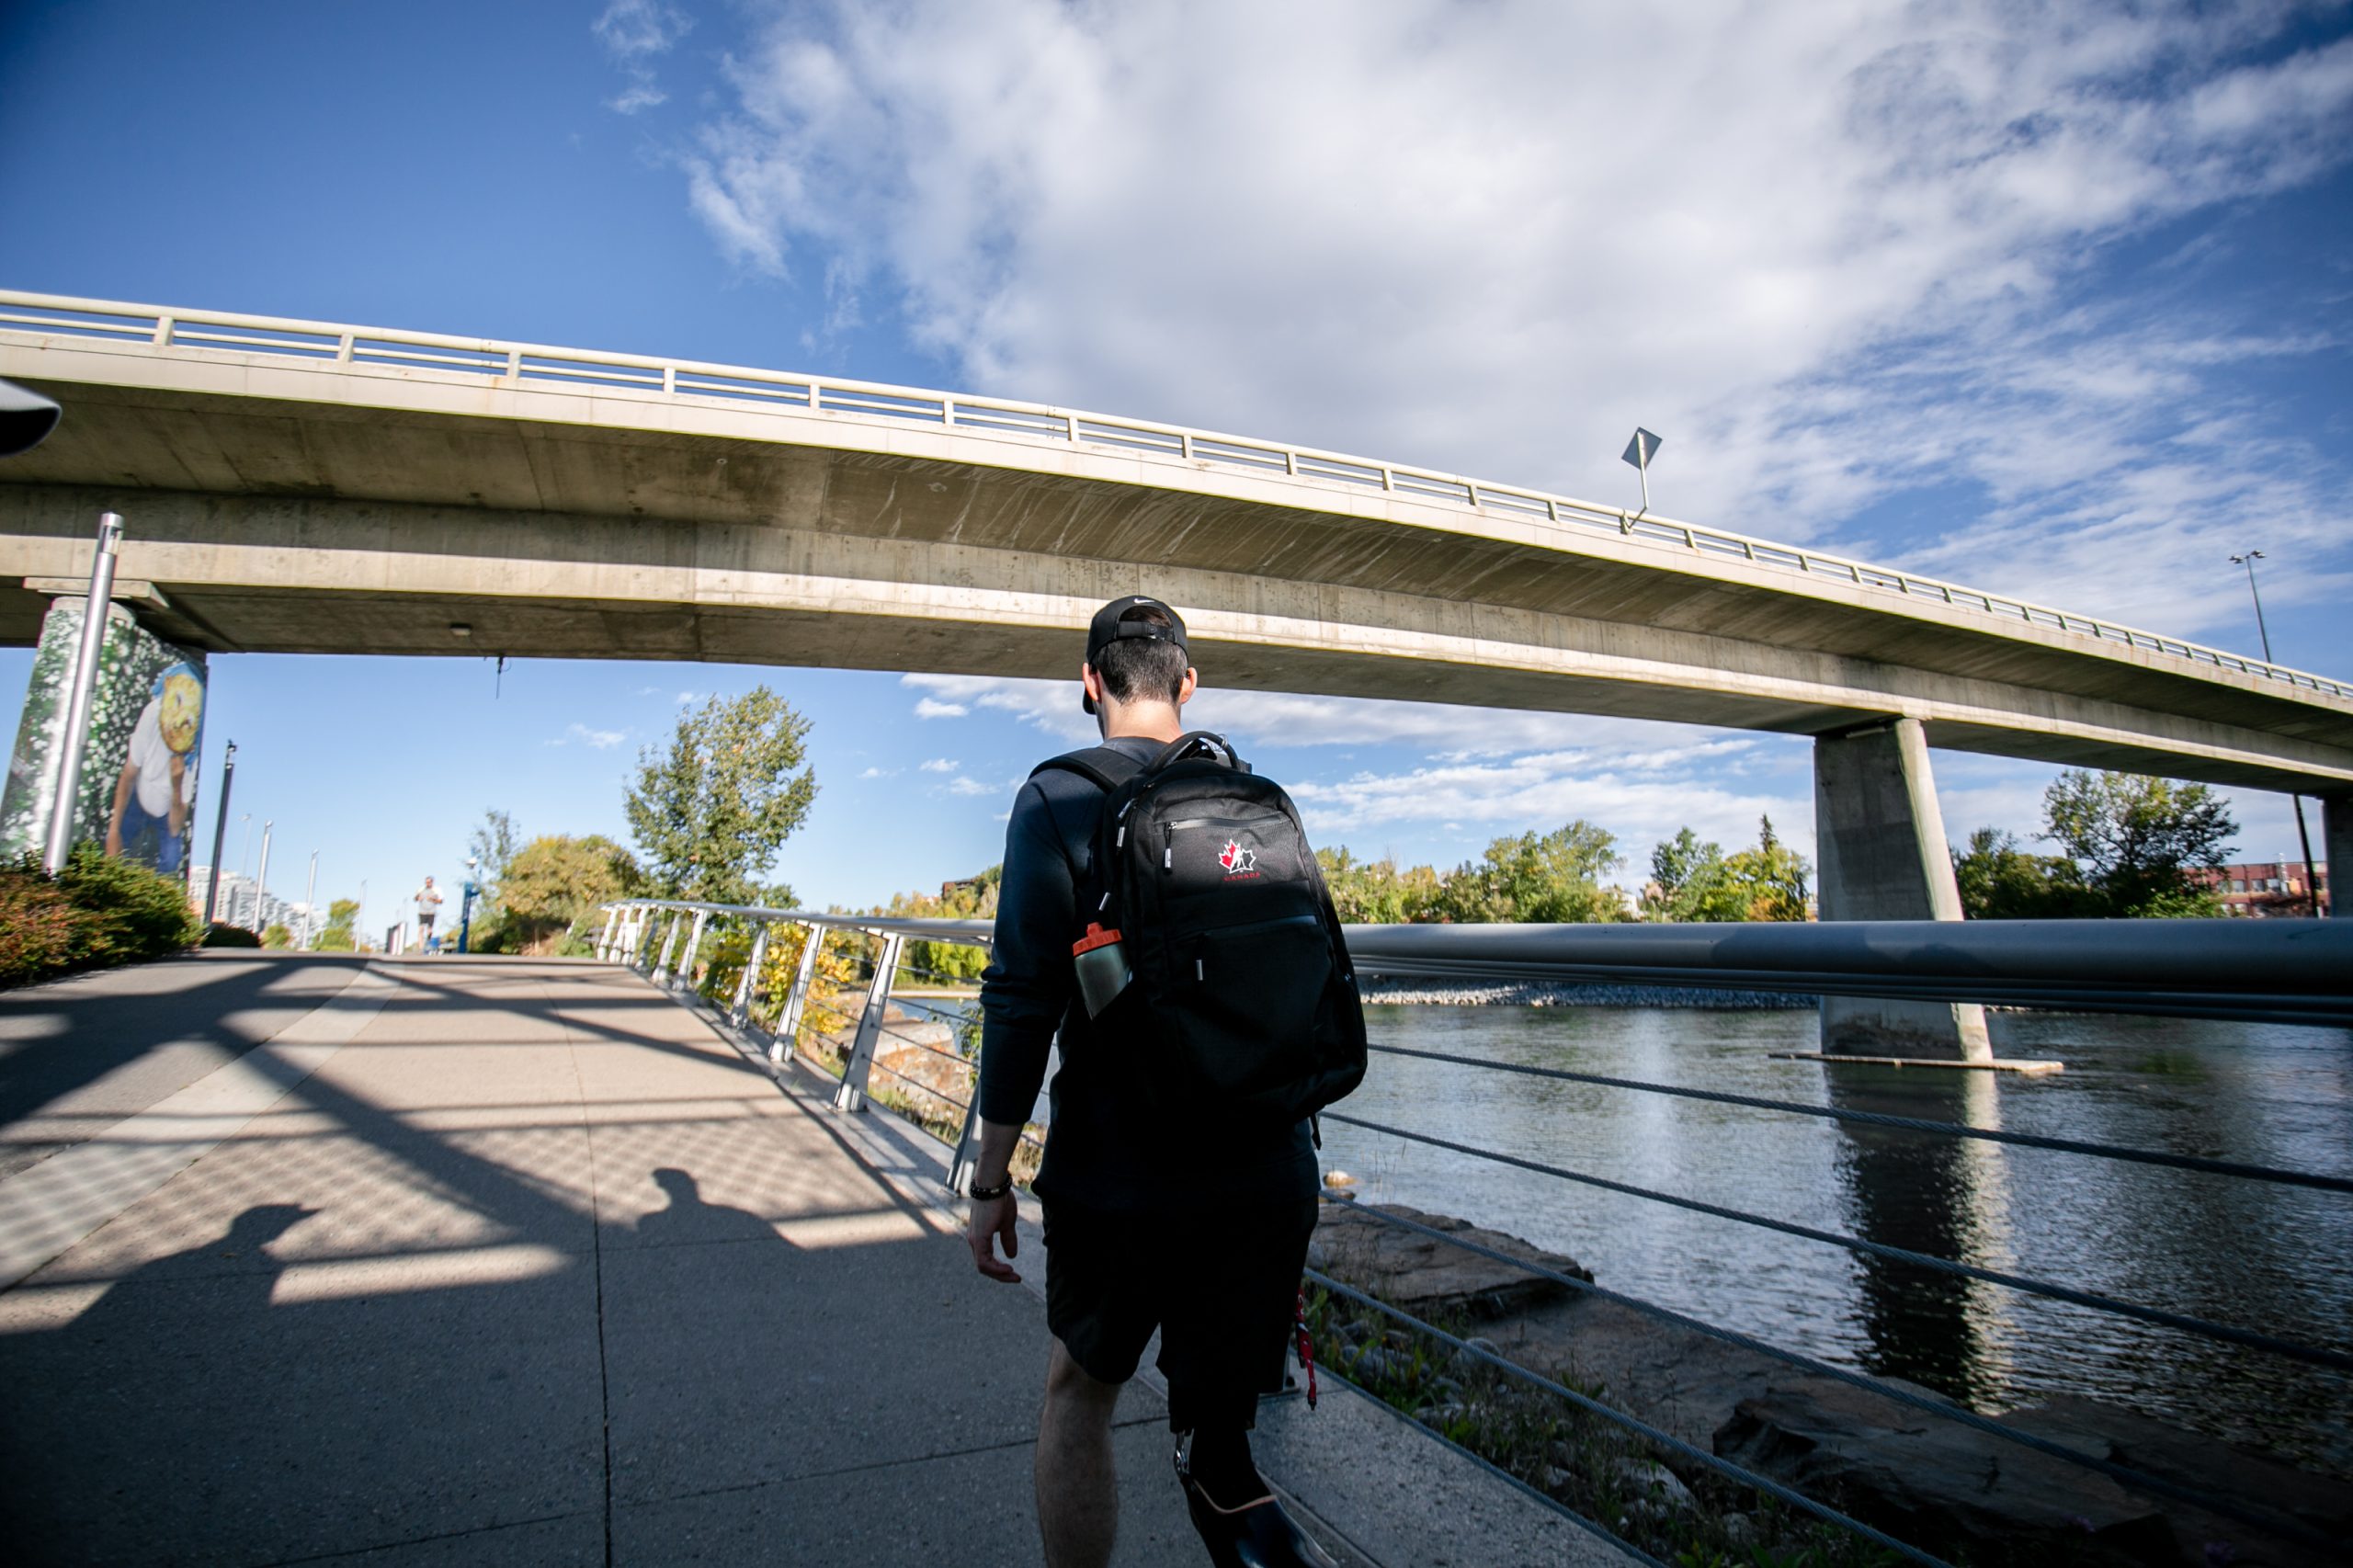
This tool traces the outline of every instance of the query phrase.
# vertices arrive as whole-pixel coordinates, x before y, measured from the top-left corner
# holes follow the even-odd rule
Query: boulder
[[[1311,1251],[1311,1262],[1322,1271],[1427,1321],[1465,1316],[1486,1322],[1511,1316],[1573,1294],[1568,1286],[1382,1221],[1360,1204],[1325,1204]],[[1549,1253],[1516,1237],[1401,1205],[1380,1205],[1379,1210],[1574,1278],[1591,1280],[1591,1273],[1567,1256]]]
[[[2134,1492],[2113,1479],[1829,1380],[1798,1377],[1743,1401],[1713,1439],[1718,1455],[1834,1504],[1893,1534],[1990,1564],[2063,1561],[2086,1564],[2282,1565],[2345,1558],[2348,1510],[2344,1492],[2206,1437],[2086,1400],[2070,1399],[2002,1417],[2003,1422],[2088,1453],[2290,1517],[2337,1539],[2334,1554],[2164,1498]]]

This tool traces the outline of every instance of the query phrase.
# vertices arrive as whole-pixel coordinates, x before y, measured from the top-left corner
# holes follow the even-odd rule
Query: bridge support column
[[[605,911],[605,918],[593,949],[594,955],[598,961],[611,962],[615,929],[620,913],[618,907],[608,907]]]
[[[671,978],[671,963],[685,918],[685,911],[673,911],[652,978],[657,985],[666,985]]]
[[[1825,921],[1962,919],[1959,892],[1932,781],[1923,726],[1906,717],[1814,741],[1819,917]],[[1977,1005],[1824,996],[1820,1006],[1824,1052],[1964,1061],[1988,1060],[1992,1054],[1983,1008]]]
[[[2344,894],[2344,878],[2353,874],[2353,794],[2339,794],[2322,797],[2324,826],[2322,857],[2327,866],[2326,880],[2330,916],[2336,918],[2353,918],[2353,905]]]

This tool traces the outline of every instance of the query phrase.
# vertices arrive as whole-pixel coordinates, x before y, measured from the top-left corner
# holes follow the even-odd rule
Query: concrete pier
[[[1932,782],[1924,728],[1917,720],[1904,718],[1817,738],[1814,745],[1819,915],[1824,921],[1962,919],[1958,886]],[[1822,1005],[1822,1040],[1824,1052],[1982,1062],[1992,1057],[1983,1007],[1975,1005],[1824,996]]]
[[[2323,858],[2329,868],[2327,882],[2331,917],[2341,918],[2353,917],[2353,907],[2349,907],[2343,894],[2341,879],[2353,865],[2353,795],[2337,794],[2323,797]]]

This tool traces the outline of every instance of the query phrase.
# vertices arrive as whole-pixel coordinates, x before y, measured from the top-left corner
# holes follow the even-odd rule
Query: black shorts
[[[1171,1430],[1254,1425],[1257,1397],[1282,1388],[1306,1249],[1314,1227],[1318,1203],[1313,1198],[1252,1206],[1211,1205],[1203,1212],[1165,1218],[1112,1213],[1052,1203],[1044,1206],[1049,1327],[1081,1368],[1103,1383],[1120,1383],[1131,1377],[1155,1326],[1163,1335],[1156,1364],[1168,1381]]]

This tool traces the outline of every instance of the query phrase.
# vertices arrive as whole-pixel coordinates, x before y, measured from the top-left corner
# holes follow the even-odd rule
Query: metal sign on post
[[[1647,485],[1647,466],[1662,444],[1662,437],[1639,426],[1620,459],[1639,471],[1642,486],[1642,514],[1647,514],[1650,505]]]
[[[71,850],[82,769],[93,700],[111,602],[111,591],[123,528],[122,517],[109,511],[102,515],[97,534],[83,627],[73,672],[60,753],[58,780],[42,861],[51,875],[62,869]]]

